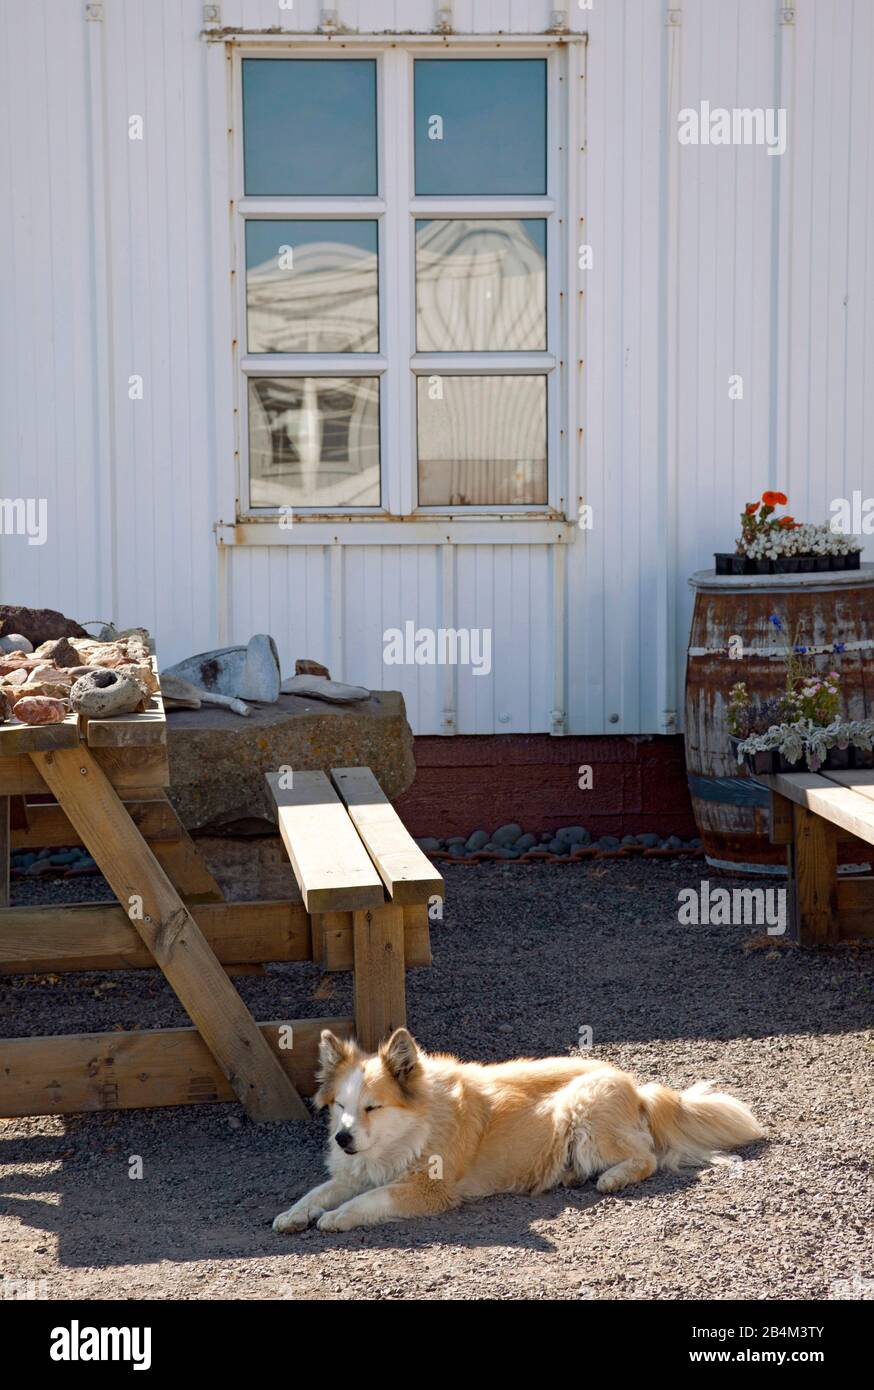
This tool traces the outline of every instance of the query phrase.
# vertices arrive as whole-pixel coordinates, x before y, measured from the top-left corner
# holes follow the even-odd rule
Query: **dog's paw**
[[[321,1216],[317,1223],[319,1230],[330,1232],[338,1232],[350,1230],[359,1224],[354,1215],[348,1212],[344,1213],[344,1208],[340,1207],[335,1210],[326,1212]]]
[[[274,1220],[272,1228],[276,1233],[291,1233],[301,1231],[307,1228],[322,1212],[322,1208],[312,1208],[304,1204],[297,1205],[278,1215]]]

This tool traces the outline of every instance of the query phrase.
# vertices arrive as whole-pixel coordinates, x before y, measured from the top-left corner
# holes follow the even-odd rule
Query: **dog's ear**
[[[333,1072],[341,1061],[348,1055],[349,1049],[345,1041],[339,1038],[328,1029],[323,1029],[320,1034],[319,1053],[319,1071],[321,1080],[325,1080],[328,1075]]]
[[[380,1050],[380,1056],[387,1070],[401,1086],[405,1084],[419,1063],[420,1055],[416,1042],[405,1028],[397,1028]]]
[[[318,1062],[316,1070],[316,1080],[321,1084],[312,1101],[318,1110],[325,1105],[331,1093],[331,1086],[336,1070],[340,1063],[352,1057],[357,1050],[355,1044],[340,1039],[328,1029],[323,1029],[320,1035]]]

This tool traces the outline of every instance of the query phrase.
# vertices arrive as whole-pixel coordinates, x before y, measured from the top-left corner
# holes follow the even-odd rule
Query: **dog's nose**
[[[337,1133],[335,1137],[339,1146],[346,1152],[352,1149],[354,1141],[353,1137],[349,1131],[344,1130]]]

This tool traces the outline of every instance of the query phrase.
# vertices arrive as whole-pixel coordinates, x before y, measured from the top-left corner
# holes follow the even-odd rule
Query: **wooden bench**
[[[771,842],[786,846],[794,937],[802,944],[820,944],[874,936],[874,876],[837,875],[837,850],[839,841],[851,839],[859,844],[860,860],[874,857],[874,771],[850,770],[777,774],[756,777],[771,793]]]
[[[429,905],[443,898],[444,881],[408,833],[368,767],[332,769],[330,781],[324,772],[268,773],[265,778],[276,805],[279,828],[311,923],[312,955],[327,971],[352,970],[354,974],[354,1027],[359,1043],[370,1051],[406,1020],[404,966],[430,964]]]

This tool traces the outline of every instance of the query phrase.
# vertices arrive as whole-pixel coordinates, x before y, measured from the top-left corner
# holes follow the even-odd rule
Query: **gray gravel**
[[[479,1059],[568,1053],[584,1027],[593,1029],[594,1052],[647,1078],[679,1086],[713,1077],[751,1103],[769,1128],[770,1141],[746,1152],[742,1165],[681,1176],[662,1174],[620,1195],[601,1197],[591,1186],[537,1197],[500,1197],[436,1218],[330,1237],[314,1230],[292,1238],[274,1236],[269,1223],[294,1195],[321,1179],[321,1124],[254,1127],[232,1106],[0,1121],[0,1274],[45,1282],[48,1297],[531,1299],[828,1298],[831,1281],[874,1277],[872,1254],[872,1078],[871,985],[874,950],[847,947],[811,952],[750,939],[750,928],[677,924],[677,892],[700,881],[702,866],[674,861],[606,860],[568,865],[446,866],[446,917],[434,930],[434,967],[407,974],[410,1026],[425,1046]],[[187,1021],[162,980],[149,971],[5,982],[0,990],[0,1036],[170,1026]],[[260,1018],[351,1012],[350,977],[331,977],[324,987],[312,966],[274,966],[265,978],[239,977],[239,991]],[[95,880],[66,880],[61,892],[94,899]],[[132,1155],[143,1158],[143,1180],[127,1176]]]

